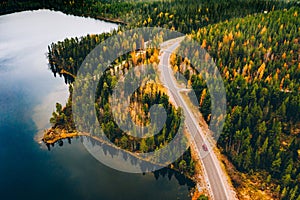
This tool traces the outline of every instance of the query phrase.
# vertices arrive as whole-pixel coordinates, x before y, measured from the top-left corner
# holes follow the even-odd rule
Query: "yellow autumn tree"
[[[202,48],[206,48],[207,44],[207,43],[206,39],[204,39],[201,46]]]
[[[264,62],[259,68],[258,71],[258,79],[261,80],[264,74],[264,72],[266,65]]]
[[[266,34],[267,29],[266,26],[264,26],[261,31],[260,33],[262,36],[265,32]]]
[[[206,92],[207,94],[206,89],[207,88],[203,89],[200,100],[199,104],[201,108],[202,104],[203,106],[203,102],[206,96]]]

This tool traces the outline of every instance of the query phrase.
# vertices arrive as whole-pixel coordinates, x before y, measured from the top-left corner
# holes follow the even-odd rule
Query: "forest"
[[[160,0],[156,1],[108,0],[78,0],[74,1],[58,0],[5,0],[0,3],[0,14],[4,14],[23,10],[44,8],[61,11],[65,13],[81,16],[86,16],[103,19],[111,20],[125,24],[129,27],[141,27],[145,26],[154,27],[162,27],[172,29],[184,33],[189,33],[196,30],[200,27],[238,17],[244,17],[250,14],[267,12],[274,10],[288,8],[297,5],[297,1],[263,0],[228,0],[224,1],[216,0],[204,0],[200,2],[197,0]]]
[[[80,38],[72,38],[50,45],[48,56],[51,70],[56,75],[64,76],[66,83],[71,84],[75,79],[79,67],[89,52],[99,43],[109,37],[130,28],[148,26],[158,26],[181,32],[188,35],[187,41],[193,39],[205,49],[214,60],[223,78],[226,89],[227,101],[227,114],[223,131],[218,141],[218,146],[239,171],[250,175],[257,172],[263,174],[265,179],[262,188],[269,187],[274,199],[300,199],[300,140],[299,136],[300,124],[300,84],[300,34],[299,21],[300,10],[298,1],[244,0],[211,1],[205,0],[200,2],[196,0],[177,0],[145,2],[96,0],[64,1],[60,0],[37,1],[33,0],[14,0],[0,2],[0,14],[30,9],[48,8],[70,14],[106,19],[121,22],[119,30],[99,35],[90,35]],[[188,60],[174,55],[171,60],[172,65],[189,80],[190,85],[194,90],[199,100],[200,111],[206,121],[210,123],[210,95],[205,82]],[[155,93],[148,98],[144,88],[140,89],[132,100],[138,104],[144,103],[148,106],[158,102],[164,104],[170,111],[170,120],[176,120],[177,114],[172,106],[167,103],[167,97],[161,92]],[[151,150],[143,148],[142,141],[134,141],[140,145],[131,145],[117,129],[111,137],[116,144],[134,151],[142,151]],[[136,58],[134,54],[128,54],[115,63],[125,61],[128,68],[136,63],[155,61],[157,52],[146,50],[145,57],[133,62]],[[71,119],[71,99],[69,105],[51,120],[56,125],[59,120],[62,124],[71,124],[70,129],[74,128],[72,124],[63,122]],[[99,90],[99,115],[103,116],[111,109],[104,105],[108,97],[104,95],[104,90]],[[193,170],[189,151],[181,164],[181,168],[188,165]],[[140,106],[135,112],[143,113],[138,117],[145,119],[149,116],[146,109]],[[113,70],[107,77],[107,83],[110,87],[115,72]],[[160,145],[162,141],[157,137],[152,144],[152,149]],[[105,128],[109,127],[115,129],[114,124],[100,120]],[[178,51],[188,51],[189,48],[184,41]],[[161,136],[172,130],[164,130]],[[240,182],[234,182],[235,186],[239,187]],[[141,46],[146,41],[139,40]],[[200,53],[194,51],[194,56]]]
[[[90,107],[92,109],[96,108],[97,118],[106,137],[117,146],[130,152],[143,153],[152,152],[167,145],[170,141],[174,141],[174,138],[182,125],[181,120],[182,116],[180,108],[176,109],[170,102],[165,90],[161,85],[157,85],[154,81],[158,79],[155,72],[158,62],[159,49],[154,47],[166,38],[175,37],[171,34],[166,36],[163,32],[153,29],[151,42],[146,45],[153,48],[144,48],[144,38],[137,35],[132,36],[131,31],[123,33],[121,30],[113,33],[122,35],[126,38],[119,46],[120,40],[114,40],[108,45],[117,49],[125,47],[130,48],[130,43],[134,46],[140,47],[138,51],[133,51],[113,61],[111,67],[105,70],[103,75],[99,80],[96,92],[96,104]],[[80,39],[65,39],[64,42],[59,42],[50,46],[48,56],[51,69],[54,75],[58,74],[64,77],[66,83],[70,84],[70,97],[69,101],[64,109],[57,103],[57,109],[50,120],[54,128],[59,128],[71,132],[76,130],[72,114],[73,83],[78,74],[79,65],[89,51],[106,38],[110,34],[102,34],[84,37]],[[129,118],[133,119],[134,123],[142,127],[150,124],[150,112],[149,110],[152,105],[157,105],[166,110],[167,117],[166,121],[161,130],[156,130],[156,127],[143,131],[149,136],[145,138],[134,137],[132,134],[124,132],[116,123],[116,119],[123,119],[130,115]],[[192,177],[194,173],[194,162],[191,158],[190,149],[175,162],[168,167],[184,173],[189,177]],[[123,85],[121,89],[120,99],[117,104],[111,105],[111,97],[118,81],[123,79]],[[74,100],[79,101],[85,96],[89,94],[89,87],[84,83],[78,88],[83,88]],[[174,155],[178,149],[187,147],[185,138],[180,138],[175,141]],[[156,154],[152,159],[161,162],[172,156],[172,150],[160,155]],[[80,115],[78,120],[77,127],[86,126],[80,123],[82,118],[89,119],[90,115],[89,107],[85,105],[83,109],[88,110]],[[97,130],[97,125],[89,124],[87,128],[91,134],[100,138],[105,139]],[[143,84],[132,94],[125,94],[128,89],[124,88],[136,84],[139,80]],[[97,65],[99,59],[94,58],[87,64],[91,66]],[[154,121],[159,121],[158,116],[161,114],[157,112],[152,113]],[[125,111],[120,108],[125,103],[129,103],[129,109]],[[116,111],[113,116],[112,110]],[[46,132],[45,138],[49,137]],[[90,73],[87,78],[91,77]],[[109,48],[105,46],[102,48]]]
[[[282,11],[278,11],[240,18],[205,27],[189,35],[189,37],[197,41],[213,58],[223,76],[226,89],[227,101],[227,114],[223,132],[218,140],[218,145],[239,170],[250,174],[256,171],[266,171],[266,185],[272,182],[277,184],[272,185],[274,197],[284,199],[299,199],[300,163],[300,140],[299,136],[300,124],[300,56],[300,19],[298,15],[300,9],[298,7]],[[190,82],[198,97],[201,113],[209,124],[210,118],[210,94],[200,73],[184,58],[172,56],[173,69],[179,70]],[[185,52],[192,48],[183,42],[179,50]],[[197,56],[200,52],[192,52]]]

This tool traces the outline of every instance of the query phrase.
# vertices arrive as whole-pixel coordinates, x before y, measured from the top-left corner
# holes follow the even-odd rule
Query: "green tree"
[[[187,170],[187,165],[185,160],[181,160],[179,164],[179,169],[183,172]]]
[[[148,151],[148,147],[146,143],[145,139],[142,139],[140,145],[140,150],[143,152],[147,152]]]
[[[208,197],[203,194],[202,193],[198,199],[199,200],[208,200]]]

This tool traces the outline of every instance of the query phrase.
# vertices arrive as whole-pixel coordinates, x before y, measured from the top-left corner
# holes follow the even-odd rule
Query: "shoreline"
[[[61,128],[54,128],[52,127],[44,131],[44,135],[40,139],[39,137],[38,142],[40,145],[44,144],[47,146],[48,150],[50,150],[50,146],[54,147],[54,146],[57,142],[59,146],[60,145],[60,141],[62,141],[66,139],[71,139],[81,137],[86,137],[94,140],[103,144],[122,151],[126,151],[126,153],[128,153],[132,156],[145,162],[151,162],[149,163],[155,164],[150,161],[138,156],[136,153],[128,151],[104,141],[97,137],[93,136],[88,133],[83,133],[75,131],[67,132],[65,129]],[[197,159],[194,151],[195,151],[193,147],[191,147],[193,161],[194,159],[196,163],[195,169],[195,173],[192,176],[186,173],[182,172],[176,168],[174,168],[173,164],[166,166],[161,165],[162,169],[165,168],[170,169],[168,170],[173,170],[183,176],[194,184],[195,185],[191,187],[190,192],[190,196],[192,200],[195,200],[199,198],[201,194],[207,195],[207,191],[204,187],[202,174],[203,172],[201,167],[197,161]],[[46,139],[45,138],[46,133],[47,134],[52,134],[52,138]]]
[[[115,145],[113,145],[95,136],[93,136],[88,133],[79,132],[75,131],[67,132],[65,129],[61,128],[54,128],[52,127],[50,128],[44,132],[44,136],[37,142],[42,143],[43,143],[47,146],[53,145],[51,146],[53,146],[60,141],[66,139],[70,139],[83,136],[83,137],[87,137],[106,145],[107,145],[114,148],[118,150],[124,151],[134,157],[141,160],[146,162],[150,162],[152,164],[159,165],[159,164],[154,163],[151,161],[141,157],[136,154],[138,153],[131,152],[123,149]],[[172,164],[168,165],[170,166],[161,165],[160,166],[164,168],[167,168],[175,171],[181,174],[185,177],[192,181],[195,185],[196,188],[197,180],[196,174],[193,176],[188,175],[190,174],[183,173],[178,170],[174,168]],[[49,138],[45,137],[45,135],[50,135]]]
[[[102,20],[102,21],[114,23],[123,25],[127,25],[129,24],[120,19],[114,18],[110,18],[98,16],[95,17],[85,16],[88,17],[98,20]]]
[[[64,14],[69,15],[80,17],[90,18],[92,19],[99,20],[107,22],[114,23],[120,25],[127,25],[129,24],[125,22],[121,19],[117,18],[110,18],[102,16],[94,16],[86,14],[81,14],[81,15],[73,13],[68,13],[58,9],[53,8],[41,7],[40,8],[36,8],[20,9],[11,10],[0,12],[0,16],[7,15],[15,13],[16,13],[22,12],[29,11],[48,10],[53,11],[64,13]]]

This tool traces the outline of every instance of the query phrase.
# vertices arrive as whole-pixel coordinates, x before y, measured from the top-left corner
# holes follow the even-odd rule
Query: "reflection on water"
[[[115,24],[108,23],[86,18],[67,16],[61,13],[44,10],[23,12],[0,16],[0,144],[0,199],[28,199],[32,200],[39,199],[63,199],[97,199],[101,200],[120,199],[124,200],[131,199],[188,199],[188,186],[179,184],[175,178],[160,177],[157,181],[152,174],[130,174],[119,172],[104,166],[92,157],[86,150],[80,141],[76,140],[71,141],[71,146],[66,140],[61,147],[47,151],[41,148],[33,139],[37,131],[49,126],[48,122],[57,101],[64,104],[68,95],[67,87],[62,79],[53,77],[52,73],[47,68],[47,60],[45,54],[47,50],[47,45],[55,41],[62,40],[66,37],[79,36],[106,31],[116,28]]]
[[[63,84],[57,86],[54,90],[45,95],[42,99],[40,104],[36,105],[33,110],[33,114],[32,117],[38,129],[38,133],[36,135],[36,140],[40,141],[40,139],[44,133],[44,129],[45,129],[49,128],[50,124],[49,125],[49,120],[54,109],[53,103],[56,102],[60,102],[63,106],[67,102],[68,94],[66,94],[66,86]]]
[[[49,126],[48,122],[54,108],[56,101],[64,104],[68,95],[67,86],[63,84],[63,80],[53,78],[47,67],[47,58],[46,60],[47,46],[52,42],[62,40],[67,37],[83,36],[87,34],[100,33],[114,29],[117,25],[87,18],[83,18],[72,16],[67,16],[62,13],[45,10],[33,11],[22,12],[3,16],[0,17],[0,63],[1,80],[6,80],[1,77],[9,75],[10,84],[14,85],[17,81],[30,87],[29,95],[34,97],[38,105],[34,110],[34,120],[39,130],[41,130]]]
[[[148,171],[147,167],[151,167],[152,164],[150,164],[146,161],[138,158],[137,157],[127,153],[127,151],[119,149],[116,149],[116,147],[107,144],[91,137],[83,136],[79,136],[74,139],[79,139],[81,143],[84,143],[85,147],[89,146],[88,151],[94,151],[93,155],[98,161],[97,155],[101,157],[101,160],[106,158],[110,162],[117,162],[118,165],[130,165],[130,167],[134,166],[142,171]],[[167,174],[170,181],[174,174],[174,176],[178,181],[181,186],[186,184],[190,187],[195,187],[194,182],[177,172],[168,168],[163,168],[152,173],[154,173],[156,180],[161,176],[165,177]],[[72,144],[72,138],[68,138],[66,139],[58,140],[56,146],[63,147],[65,143]],[[49,151],[55,147],[55,144],[46,144]],[[115,164],[117,163],[112,163]]]
[[[180,179],[176,179],[175,174],[169,179],[166,173],[159,175],[157,181],[153,173],[141,174],[135,174],[123,173],[110,168],[103,165],[91,157],[89,153],[85,151],[85,147],[82,145],[79,139],[73,139],[71,145],[64,141],[63,147],[59,147],[58,145],[51,149],[50,153],[57,152],[63,153],[66,157],[60,156],[58,160],[60,164],[61,162],[64,166],[68,166],[68,171],[71,175],[66,179],[70,182],[78,184],[78,180],[80,179],[80,187],[76,188],[81,195],[86,195],[84,199],[115,200],[138,200],[142,199],[149,200],[171,200],[175,199],[188,200],[188,184],[180,185]],[[69,156],[70,159],[65,159]],[[72,152],[76,150],[76,153]]]

